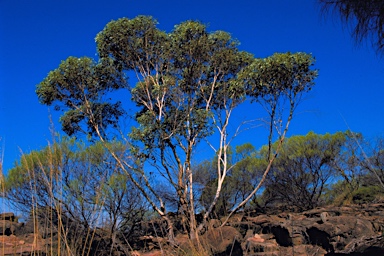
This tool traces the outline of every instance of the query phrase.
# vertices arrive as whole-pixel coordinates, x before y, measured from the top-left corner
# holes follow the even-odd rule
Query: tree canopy
[[[283,141],[294,112],[302,95],[310,90],[318,71],[313,69],[315,59],[308,53],[277,53],[270,57],[260,59],[247,52],[239,50],[239,42],[228,33],[223,31],[208,32],[206,25],[196,21],[187,21],[177,25],[168,33],[157,28],[157,22],[153,17],[139,16],[133,19],[123,18],[110,22],[96,37],[97,49],[99,60],[95,61],[87,57],[79,58],[70,57],[44,79],[37,87],[36,92],[41,103],[48,105],[55,104],[56,108],[64,111],[61,121],[65,132],[70,135],[86,132],[106,144],[109,139],[109,128],[122,133],[119,124],[124,112],[119,101],[107,97],[111,91],[127,89],[137,109],[132,116],[136,122],[128,136],[120,138],[128,142],[130,158],[123,161],[113,150],[109,151],[123,172],[142,194],[157,213],[167,221],[170,241],[173,239],[172,222],[167,216],[165,198],[155,189],[149,175],[155,170],[158,176],[167,183],[178,199],[178,210],[191,237],[196,238],[202,226],[197,227],[195,211],[194,173],[193,169],[194,153],[201,142],[206,141],[217,157],[217,163],[214,170],[217,174],[215,190],[203,218],[203,225],[220,197],[225,179],[233,167],[228,157],[231,142],[239,134],[240,127],[233,132],[231,116],[236,108],[241,104],[261,103],[267,111],[270,130],[269,140],[276,138]],[[127,85],[128,75],[135,79],[135,85]],[[276,129],[278,136],[273,136]],[[243,203],[250,199],[244,198]]]
[[[96,135],[96,130],[104,133],[108,125],[116,126],[119,118],[124,112],[119,102],[112,103],[106,102],[104,97],[107,92],[121,88],[125,86],[124,76],[113,67],[108,59],[101,59],[97,64],[93,59],[86,57],[81,58],[69,57],[60,64],[58,68],[50,72],[46,78],[38,85],[36,90],[39,100],[42,104],[50,105],[54,104],[55,110],[63,109],[65,112],[60,119],[63,131],[69,135],[72,135],[81,131],[87,132],[91,135]],[[81,122],[85,122],[86,128],[81,127]]]

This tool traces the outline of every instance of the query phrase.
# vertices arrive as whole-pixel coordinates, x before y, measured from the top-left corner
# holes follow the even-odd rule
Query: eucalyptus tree
[[[310,89],[317,74],[316,70],[311,70],[314,60],[310,55],[302,53],[292,54],[278,54],[271,58],[275,66],[268,64],[269,58],[263,60],[255,59],[251,54],[238,49],[239,43],[224,31],[208,32],[204,24],[193,21],[186,21],[176,26],[172,32],[167,33],[158,29],[156,20],[151,17],[140,16],[133,19],[123,18],[109,23],[96,37],[97,49],[100,60],[96,63],[88,58],[69,58],[47,76],[36,88],[41,103],[48,105],[55,104],[58,109],[62,108],[66,110],[61,120],[64,131],[70,134],[84,131],[105,143],[109,140],[111,128],[120,131],[118,126],[124,111],[118,101],[109,100],[107,96],[109,91],[123,89],[127,89],[131,96],[131,100],[137,107],[134,117],[136,123],[126,139],[130,146],[131,157],[123,160],[111,150],[111,154],[125,174],[139,190],[153,208],[167,222],[169,241],[174,242],[173,224],[167,213],[165,200],[154,188],[150,173],[157,172],[157,180],[167,182],[177,197],[180,213],[192,239],[198,238],[198,234],[203,228],[209,215],[219,198],[224,181],[232,167],[228,160],[229,146],[233,138],[239,134],[240,128],[230,133],[232,111],[246,100],[251,99],[255,102],[268,102],[271,94],[276,95],[279,102],[287,98],[291,109],[289,121],[298,102],[298,96]],[[204,141],[208,142],[218,159],[216,167],[217,183],[216,190],[210,204],[205,212],[202,225],[197,226],[195,215],[196,211],[192,162],[198,145]],[[127,86],[127,74],[137,82],[134,86]],[[274,114],[269,122],[280,123]],[[281,103],[272,106],[275,110],[285,104]],[[267,60],[267,69],[260,65]]]

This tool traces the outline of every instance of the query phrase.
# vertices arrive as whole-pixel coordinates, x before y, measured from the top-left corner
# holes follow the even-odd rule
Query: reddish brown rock
[[[203,243],[206,244],[207,242],[213,254],[226,253],[231,253],[231,251],[233,255],[237,255],[233,253],[242,249],[240,244],[243,237],[234,227],[224,226],[225,227],[214,228],[207,231],[202,237]]]
[[[14,236],[16,235],[4,236],[0,236],[0,251],[1,255],[23,255],[27,253],[34,253],[38,254],[43,251],[45,242],[41,239],[37,239],[37,235],[31,234],[22,238]]]
[[[354,205],[343,207],[323,207],[300,213],[283,212],[276,215],[261,214],[257,215],[253,210],[252,214],[242,213],[230,219],[226,226],[220,227],[221,222],[217,220],[209,220],[208,231],[199,238],[207,254],[220,255],[268,256],[275,255],[341,255],[384,255],[384,239],[382,233],[384,229],[384,204],[371,205]],[[38,235],[20,236],[35,229],[27,229],[28,225],[22,226],[12,214],[8,213],[0,216],[0,223],[8,236],[1,236],[0,245],[3,250],[0,255],[10,255],[35,252],[51,246],[42,239],[36,239]],[[192,252],[192,256],[196,251],[195,244],[191,242],[187,234],[179,230],[175,230],[177,235],[175,239],[179,247],[172,247],[168,242],[166,237],[161,237],[151,232],[142,225],[142,235],[138,236],[134,248],[127,249],[130,253],[138,255],[178,255],[178,252]],[[28,232],[18,232],[19,228]],[[17,236],[12,235],[14,230]],[[38,236],[44,237],[42,233]]]
[[[252,237],[248,238],[244,244],[243,245],[243,252],[245,256],[267,255],[279,255],[279,246],[276,241],[277,240],[271,239],[267,239],[270,237],[262,235],[256,234]]]
[[[5,220],[13,222],[17,222],[17,218],[15,217],[14,213],[8,212],[10,213],[1,213],[0,216],[0,220]]]

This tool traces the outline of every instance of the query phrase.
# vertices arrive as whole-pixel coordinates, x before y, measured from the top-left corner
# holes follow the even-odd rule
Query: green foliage
[[[311,132],[304,136],[293,136],[284,142],[282,150],[273,165],[270,173],[269,178],[266,182],[266,189],[264,195],[265,202],[281,204],[282,203],[297,207],[300,209],[311,209],[322,204],[325,189],[330,178],[336,175],[333,164],[337,156],[339,155],[346,140],[346,133],[339,132],[331,135],[332,134],[319,135]]]
[[[60,142],[55,143],[39,151],[33,151],[28,154],[23,154],[21,160],[9,172],[5,180],[6,188],[5,194],[8,199],[25,212],[37,211],[48,209],[58,212],[65,226],[62,236],[64,236],[75,244],[82,246],[81,241],[92,228],[102,225],[106,236],[111,239],[113,247],[118,235],[124,234],[128,240],[138,222],[141,221],[147,208],[137,190],[110,155],[106,148],[107,147],[123,160],[127,158],[127,146],[120,142],[112,142],[105,144],[99,142],[89,146],[74,139],[63,138]],[[56,228],[50,225],[51,229]]]
[[[151,17],[140,16],[130,20],[125,18],[110,22],[103,31],[99,33],[96,39],[100,56],[112,58],[116,64],[124,70],[134,72],[139,80],[137,84],[131,89],[132,101],[140,108],[135,117],[139,127],[133,127],[129,137],[139,146],[143,145],[139,152],[143,155],[157,167],[161,175],[167,179],[176,191],[184,215],[193,215],[193,203],[187,194],[194,192],[186,187],[193,183],[186,181],[190,178],[192,153],[198,143],[203,139],[213,134],[214,123],[220,111],[232,109],[245,100],[246,93],[244,85],[237,82],[237,74],[254,59],[251,54],[239,51],[237,41],[231,38],[230,34],[222,31],[208,32],[204,24],[194,21],[187,21],[175,26],[174,30],[168,34],[156,28],[156,21]]]
[[[378,186],[363,186],[361,187],[352,193],[351,198],[353,203],[358,204],[370,203],[374,202],[377,196],[383,194],[383,189]]]
[[[262,197],[256,200],[260,205],[287,205],[296,207],[302,210],[311,209],[322,204],[335,201],[343,190],[344,183],[340,183],[340,191],[335,187],[330,186],[331,178],[340,176],[340,172],[335,167],[335,162],[343,152],[350,132],[320,135],[311,132],[303,136],[293,136],[285,140],[278,157],[273,164],[264,187],[264,191]],[[221,194],[214,213],[219,216],[225,215],[236,203],[240,202],[249,195],[262,176],[268,164],[269,146],[263,146],[260,150],[256,150],[251,144],[247,143],[237,147],[229,156],[230,161],[234,163],[223,185]],[[207,207],[208,203],[215,194],[217,186],[217,179],[213,171],[218,160],[214,159],[211,163],[205,162],[196,168],[200,174],[195,175],[205,177],[205,183],[198,180],[199,184],[203,184],[200,200],[203,206]],[[277,146],[277,142],[271,146],[274,150]]]
[[[122,18],[115,21],[110,21],[101,32],[97,34],[96,39],[98,53],[101,58],[105,58],[110,57],[118,61],[113,64],[118,66],[120,69],[129,70],[134,70],[140,72],[138,68],[145,65],[149,69],[155,69],[159,60],[168,61],[163,57],[167,54],[165,45],[168,43],[167,35],[156,28],[157,21],[151,17],[145,16],[139,16],[133,19]]]
[[[269,57],[261,59],[255,59],[252,64],[247,67],[240,73],[239,78],[245,81],[247,92],[251,99],[260,103],[267,112],[269,117],[268,124],[269,130],[267,159],[271,159],[272,155],[272,143],[274,138],[274,134],[277,132],[280,139],[286,134],[294,112],[301,100],[302,94],[310,91],[314,84],[314,80],[318,75],[318,71],[311,69],[314,64],[315,60],[310,54],[299,52],[293,54],[289,52],[287,53],[276,53]]]
[[[212,214],[216,218],[224,216],[237,204],[245,199],[253,189],[255,185],[262,175],[265,167],[265,161],[259,158],[257,150],[249,142],[241,145],[236,146],[235,150],[229,150],[229,162],[235,163],[229,172],[223,184],[220,196]],[[217,163],[217,157],[212,162],[206,161],[200,164],[196,167],[195,180],[197,184],[202,185],[201,193],[199,200],[203,207],[208,208],[216,192],[217,186],[217,176],[215,175],[215,171]]]
[[[151,66],[145,65],[139,60],[133,60],[129,58],[121,57],[114,51],[109,52],[117,62],[121,63],[125,67],[131,67],[127,70],[133,69],[142,76],[142,80],[132,90],[132,100],[142,109],[135,115],[140,127],[134,128],[131,137],[143,141],[148,148],[157,145],[162,146],[163,138],[174,138],[179,141],[184,138],[190,141],[197,141],[208,136],[212,133],[211,123],[207,120],[212,116],[210,112],[212,108],[222,108],[229,101],[236,105],[235,100],[239,100],[244,94],[240,87],[236,90],[232,82],[238,71],[250,61],[250,56],[237,50],[237,45],[226,32],[207,33],[205,25],[192,21],[187,21],[175,27],[174,31],[168,34],[166,38],[162,37],[151,38],[147,40],[158,40],[153,43],[161,48],[161,54],[152,48],[148,49],[143,45],[139,45],[140,52],[146,52],[150,56],[155,55],[151,60]],[[129,22],[126,20],[118,20],[115,26],[120,22]],[[109,34],[108,25],[105,34]],[[134,61],[135,65],[128,65]]]
[[[383,146],[382,139],[379,139],[373,144],[367,142],[361,134],[348,131],[345,134],[345,141],[340,152],[336,157],[332,165],[337,175],[336,178],[336,182],[328,184],[324,198],[327,203],[337,205],[356,203],[367,203],[373,200],[374,198],[382,196],[383,182],[383,165],[381,159],[381,154]]]
[[[314,59],[310,54],[298,52],[293,54],[288,52],[289,53],[276,53],[269,57],[262,59],[256,59],[238,76],[248,81],[249,85],[248,94],[254,97],[258,98],[258,96],[267,97],[266,101],[276,100],[280,95],[289,94],[297,95],[302,92],[306,92],[310,90],[314,84],[313,81],[317,76],[318,74],[317,70],[310,70],[314,63]]]
[[[137,125],[129,133],[130,153],[134,155],[135,161],[120,161],[122,156],[115,154],[107,145],[112,157],[127,177],[137,188],[159,214],[170,224],[166,214],[164,193],[156,191],[154,184],[142,168],[149,164],[166,180],[177,197],[179,210],[183,215],[183,219],[189,221],[192,234],[196,228],[193,184],[194,180],[192,167],[194,152],[201,141],[211,138],[215,130],[220,134],[219,145],[216,151],[218,165],[208,172],[211,178],[209,185],[212,189],[207,197],[212,201],[208,209],[209,212],[216,202],[221,191],[230,200],[232,205],[245,198],[246,193],[253,185],[260,173],[254,170],[253,165],[261,165],[252,157],[245,158],[232,168],[228,165],[230,140],[228,130],[231,125],[230,118],[234,109],[248,99],[252,101],[267,104],[273,112],[286,109],[285,102],[289,102],[289,112],[288,126],[302,93],[309,91],[318,72],[312,69],[314,60],[311,55],[303,53],[280,53],[264,59],[255,59],[252,54],[238,50],[239,42],[223,31],[210,32],[204,24],[196,21],[186,21],[176,25],[172,31],[168,33],[157,28],[157,20],[148,16],[139,16],[133,19],[123,18],[109,22],[106,26],[96,37],[97,50],[100,60],[96,63],[90,58],[69,58],[47,76],[37,87],[37,92],[40,102],[47,105],[56,104],[54,108],[65,110],[61,120],[63,130],[70,135],[80,132],[98,136],[101,141],[108,141],[108,127],[119,129],[119,119],[124,113],[119,102],[114,103],[106,99],[109,92],[124,88],[129,90],[132,101],[139,110],[133,115]],[[125,78],[126,74],[133,75],[137,81],[135,85],[127,87]],[[270,127],[281,121],[280,117],[271,114]],[[117,188],[123,189],[115,179],[104,179]],[[239,154],[251,154],[252,148],[239,149]],[[113,193],[114,189],[109,187],[108,193]],[[241,188],[239,193],[235,192],[236,188]],[[75,188],[80,191],[87,188]],[[223,204],[228,199],[223,197]]]
[[[354,190],[358,188],[358,184],[353,183],[353,190],[352,187],[343,179],[341,179],[336,182],[330,184],[326,186],[324,190],[323,199],[326,205],[334,205],[339,206],[352,203],[351,202],[351,196]]]
[[[82,131],[81,123],[85,122],[88,134],[95,135],[98,129],[102,133],[111,125],[116,127],[119,118],[124,112],[121,106],[120,102],[113,103],[105,101],[103,97],[110,91],[125,87],[125,81],[122,73],[117,71],[110,59],[103,58],[97,63],[87,57],[80,58],[70,57],[60,64],[58,68],[50,72],[46,78],[37,86],[36,92],[42,104],[51,105],[55,103],[55,110],[65,109],[66,111],[60,119],[63,131],[70,135]]]
[[[61,145],[54,144],[39,151],[33,151],[28,154],[23,154],[20,161],[9,171],[5,181],[5,187],[7,196],[15,203],[26,206],[28,209],[34,204],[33,200],[40,198],[39,203],[47,205],[50,197],[50,187],[55,187],[58,183],[58,178],[66,167],[62,164],[68,161],[68,158],[73,156],[71,148],[74,146],[74,140],[64,139]],[[30,191],[36,191],[36,196],[34,199],[34,195]]]

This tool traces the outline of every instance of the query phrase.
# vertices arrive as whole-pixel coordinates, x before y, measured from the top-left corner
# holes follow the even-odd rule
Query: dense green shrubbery
[[[38,229],[52,236],[61,238],[62,248],[76,255],[84,255],[87,249],[91,250],[94,245],[94,238],[98,237],[98,242],[108,246],[102,250],[115,250],[122,241],[129,239],[138,223],[143,220],[147,207],[146,202],[110,156],[105,147],[98,143],[87,146],[83,143],[72,139],[65,138],[41,150],[22,155],[21,161],[17,163],[9,172],[5,180],[5,195],[8,200],[25,213],[30,213],[31,222],[40,223]],[[126,148],[124,144],[111,142],[108,146],[110,150],[124,158]]]
[[[362,135],[348,131],[331,134],[319,135],[311,132],[304,136],[294,136],[286,140],[278,157],[273,164],[264,185],[262,194],[255,197],[246,208],[265,207],[291,208],[298,210],[305,210],[324,205],[339,205],[355,203],[365,203],[374,202],[383,192],[382,179],[384,172],[382,143],[380,139],[374,146],[374,150],[370,150],[364,143]],[[224,185],[224,193],[220,200],[224,201],[219,203],[221,208],[225,204],[225,209],[218,210],[221,216],[227,214],[237,197],[249,194],[252,189],[252,184],[256,184],[267,164],[268,147],[264,146],[259,150],[254,149],[251,145],[245,144],[237,149],[244,149],[232,152],[231,159],[236,163],[233,170],[229,174],[229,178]],[[214,192],[211,188],[209,183],[205,183],[201,198],[203,206],[206,197],[211,197]],[[197,170],[207,171],[209,165],[206,161],[205,169],[200,166]],[[367,151],[371,152],[367,160]],[[243,187],[238,183],[243,180]],[[362,145],[366,151],[362,152]],[[209,179],[215,179],[214,175]],[[214,164],[215,160],[210,164]]]
[[[379,196],[383,195],[384,189],[378,186],[363,186],[359,188],[351,194],[352,203],[359,204],[371,203],[376,201]]]

